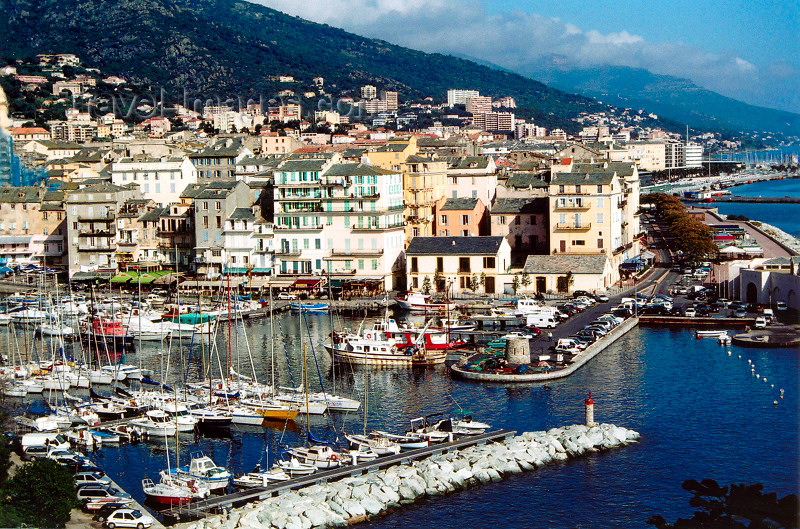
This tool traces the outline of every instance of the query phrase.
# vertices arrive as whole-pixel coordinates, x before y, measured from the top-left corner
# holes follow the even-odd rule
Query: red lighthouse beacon
[[[594,403],[591,391],[588,395],[584,401],[585,409],[585,426],[590,427],[596,426],[594,419]]]

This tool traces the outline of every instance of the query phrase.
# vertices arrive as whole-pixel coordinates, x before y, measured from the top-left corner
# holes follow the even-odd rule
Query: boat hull
[[[366,353],[354,351],[350,351],[325,345],[325,349],[333,356],[335,360],[349,363],[353,365],[371,365],[401,367],[423,366],[441,364],[445,362],[446,358],[446,350],[441,350],[426,351],[422,353],[412,354],[407,354],[401,351],[395,352],[387,351],[385,354],[373,352]]]

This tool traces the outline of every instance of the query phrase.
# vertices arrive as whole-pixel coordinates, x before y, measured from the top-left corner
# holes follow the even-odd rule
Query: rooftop
[[[569,272],[573,274],[603,274],[607,263],[609,259],[604,255],[528,255],[522,272],[529,274],[565,274]]]
[[[457,237],[427,237],[417,236],[412,238],[406,251],[406,255],[467,255],[471,254],[486,255],[496,255],[504,240],[503,236]]]

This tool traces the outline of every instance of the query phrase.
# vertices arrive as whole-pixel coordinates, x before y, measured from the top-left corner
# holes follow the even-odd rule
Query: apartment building
[[[639,204],[639,180],[637,167],[631,163],[600,162],[595,164],[576,164],[571,172],[553,174],[549,187],[549,231],[548,238],[552,255],[606,255],[611,265],[611,274],[604,279],[605,286],[609,286],[619,279],[619,265],[629,258],[638,256],[640,252],[639,240],[635,237],[640,233],[638,212]]]
[[[118,232],[117,228],[118,212],[121,205],[131,198],[141,198],[138,186],[119,186],[108,183],[99,183],[68,193],[65,200],[67,228],[68,260],[68,268],[70,277],[80,271],[116,272],[117,266]]]
[[[451,89],[447,91],[447,106],[452,107],[458,104],[466,104],[468,98],[473,97],[477,97],[481,95],[478,90],[473,90]]]
[[[400,260],[404,244],[403,193],[403,177],[400,171],[385,169],[363,163],[343,163],[340,154],[320,154],[304,156],[295,155],[281,164],[274,172],[274,231],[275,265],[279,274],[292,276],[318,274],[337,276],[367,278],[381,281],[386,289],[392,289],[403,268]]]
[[[406,275],[409,289],[421,290],[427,282],[434,290],[447,292],[451,295],[469,292],[480,292],[491,294],[503,292],[510,283],[508,271],[511,261],[509,244],[503,237],[484,236],[486,237],[414,237],[406,250]]]
[[[188,157],[167,157],[155,158],[142,154],[138,154],[131,157],[122,158],[111,165],[111,180],[113,184],[121,186],[133,183],[139,186],[143,197],[152,200],[163,207],[170,203],[179,202],[180,195],[186,187],[198,181],[198,171]]]
[[[517,265],[521,265],[530,254],[548,253],[549,219],[548,200],[545,196],[540,198],[498,198],[492,206],[490,213],[490,235],[495,236],[501,236],[506,239],[511,249],[512,262]]]
[[[489,234],[488,217],[487,209],[483,202],[477,198],[452,198],[442,197],[437,201],[434,228],[436,236],[483,236]]]

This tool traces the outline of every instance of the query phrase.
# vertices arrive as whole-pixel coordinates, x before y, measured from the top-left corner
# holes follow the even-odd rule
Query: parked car
[[[577,290],[573,292],[573,298],[577,299],[578,298],[582,297],[589,296],[588,292],[584,290]]]
[[[689,317],[694,317],[698,314],[696,310],[693,306],[689,306],[684,309],[684,316]]]
[[[77,498],[82,502],[87,510],[95,510],[101,507],[103,503],[118,502],[126,500],[131,500],[131,496],[110,486],[87,486],[79,488],[77,492]]]
[[[22,453],[21,458],[24,461],[33,461],[37,459],[42,459],[47,457],[48,453],[48,447],[39,445],[33,445],[25,448]]]
[[[609,297],[605,294],[599,294],[595,296],[595,297],[598,302],[602,302],[604,303],[609,301]]]
[[[786,302],[782,301],[777,301],[775,305],[776,310],[780,311],[784,311],[788,309]]]
[[[766,318],[762,316],[758,316],[755,320],[754,327],[757,329],[765,329],[767,326],[767,322]]]
[[[106,485],[111,485],[111,479],[107,476],[100,472],[79,472],[74,475],[75,482],[78,487],[89,484]]]
[[[733,317],[736,318],[744,318],[747,316],[747,312],[743,309],[741,308],[737,308],[733,313]]]
[[[93,520],[103,522],[108,518],[108,516],[119,509],[126,508],[133,502],[130,501],[124,502],[113,502],[107,503],[98,509],[96,511],[92,518]]]
[[[282,292],[277,295],[277,299],[282,300],[296,300],[297,296],[294,294],[286,292]]]
[[[153,525],[154,521],[153,517],[144,514],[139,510],[124,508],[115,511],[109,515],[104,524],[109,529],[114,529],[115,527],[144,529]]]

